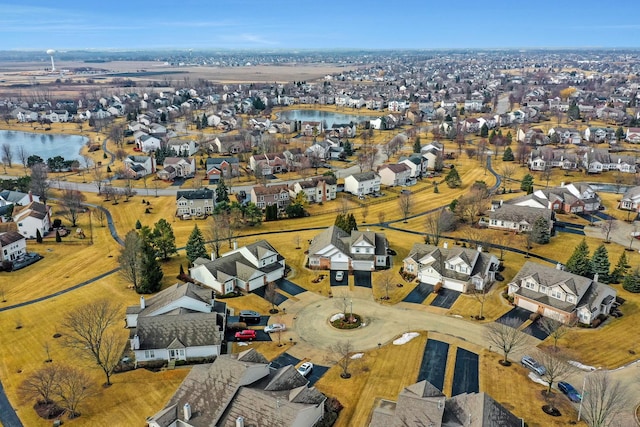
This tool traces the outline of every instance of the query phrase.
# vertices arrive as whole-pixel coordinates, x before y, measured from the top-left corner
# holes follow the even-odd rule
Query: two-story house
[[[254,291],[268,284],[284,277],[285,259],[265,239],[226,253],[219,258],[211,260],[199,259],[194,262],[194,266],[190,270],[190,276],[199,283],[215,290],[218,294],[223,295],[239,290],[246,293]]]
[[[280,185],[271,185],[273,186],[257,185],[252,187],[250,198],[251,202],[260,208],[265,208],[266,206],[277,205],[279,210],[285,209],[290,203],[290,196],[288,188],[286,184]]]
[[[460,292],[469,292],[487,290],[495,280],[495,274],[499,265],[499,260],[494,255],[483,252],[480,246],[477,250],[459,247],[449,248],[447,242],[441,247],[425,244],[415,244],[409,254],[403,261],[403,268],[405,272],[415,275],[421,282],[433,285],[440,283],[442,287]]]
[[[139,131],[134,133],[136,148],[140,151],[147,153],[158,150],[161,146],[161,139],[151,135]]]
[[[362,196],[379,192],[380,190],[381,179],[379,175],[372,171],[353,174],[345,178],[345,182],[344,191],[358,196]]]
[[[388,164],[380,166],[377,171],[380,178],[381,184],[391,186],[401,186],[414,184],[416,182],[411,177],[411,168],[407,165],[401,162],[396,164]]]
[[[191,140],[185,140],[173,139],[167,142],[167,147],[174,152],[176,156],[193,156],[197,151],[197,147],[195,141]]]
[[[134,179],[138,179],[156,172],[155,160],[154,156],[147,156],[131,155],[126,157],[123,162],[124,166],[124,172],[127,177]]]
[[[508,294],[514,297],[514,304],[527,310],[556,320],[566,324],[580,323],[589,324],[600,315],[608,315],[616,298],[616,291],[611,287],[598,282],[597,275],[592,279],[573,274],[562,270],[562,266],[550,267],[533,262],[527,261],[508,285]]]
[[[215,184],[222,178],[225,180],[229,180],[235,177],[239,176],[239,159],[236,157],[217,157],[215,158],[208,158],[206,161],[206,175],[210,184]]]
[[[159,360],[183,360],[187,361],[208,359],[221,354],[221,345],[223,340],[226,320],[226,304],[215,300],[215,291],[190,283],[183,284],[178,283],[161,291],[151,298],[147,299],[141,295],[139,305],[126,307],[126,327],[130,329],[130,346],[135,355],[136,362],[141,363]]]
[[[259,171],[262,176],[267,175],[271,175],[276,173],[280,173],[287,168],[287,159],[283,153],[267,153],[265,154],[257,154],[250,157],[249,162],[249,169],[254,172]]]
[[[171,181],[177,178],[191,178],[195,175],[196,167],[195,158],[187,157],[188,158],[180,157],[168,157],[164,159],[163,169],[158,171],[157,174],[158,178],[167,181]]]
[[[289,190],[291,199],[294,199],[299,192],[304,192],[306,199],[309,203],[317,203],[329,201],[335,199],[337,194],[337,182],[334,176],[322,176],[320,177],[315,177],[307,180],[299,181],[291,185]]]
[[[29,239],[33,239],[37,238],[38,230],[42,237],[46,236],[51,228],[51,207],[42,203],[34,201],[22,207],[16,206],[14,207],[12,216],[13,220],[18,226],[18,232],[26,238]]]
[[[619,205],[619,209],[624,210],[640,213],[640,186],[636,186],[628,189],[625,193],[620,201]]]
[[[176,192],[176,216],[182,217],[189,216],[204,216],[212,214],[215,207],[215,193],[212,189],[205,188],[194,190],[184,190]]]
[[[26,238],[18,232],[14,231],[7,231],[9,232],[0,233],[0,262],[8,261],[10,262],[20,258],[27,254]]]
[[[362,232],[353,229],[350,235],[337,226],[331,226],[314,237],[309,248],[309,266],[312,268],[347,271],[357,270],[362,271],[373,271],[377,267],[387,266],[388,258],[387,252],[388,242],[384,233],[377,233],[368,231]]]

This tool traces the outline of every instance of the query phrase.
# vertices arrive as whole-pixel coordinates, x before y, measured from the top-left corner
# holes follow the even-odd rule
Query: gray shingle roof
[[[189,313],[170,315],[139,317],[137,323],[137,334],[140,340],[140,349],[160,349],[169,348],[170,344],[174,348],[205,346],[222,344],[222,334],[219,329],[217,312],[210,313]]]
[[[203,199],[201,200],[208,199],[213,200],[214,196],[213,190],[206,188],[202,188],[197,190],[188,190],[178,191],[176,194],[176,200],[179,200],[180,198],[184,198],[188,200]]]

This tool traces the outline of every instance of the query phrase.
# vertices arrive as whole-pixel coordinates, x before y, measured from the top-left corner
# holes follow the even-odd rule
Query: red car
[[[256,331],[254,330],[243,330],[235,333],[235,337],[237,341],[244,341],[248,340],[250,341],[256,338]]]

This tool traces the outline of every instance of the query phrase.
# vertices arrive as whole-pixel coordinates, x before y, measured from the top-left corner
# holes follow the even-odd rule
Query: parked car
[[[260,323],[261,318],[260,314],[254,311],[248,310],[244,310],[240,312],[239,316],[239,320],[240,322],[244,322],[248,324],[256,324]]]
[[[575,388],[570,384],[566,382],[558,382],[558,389],[564,393],[572,402],[576,402],[576,403],[581,401],[581,396]]]
[[[537,362],[533,357],[524,355],[526,356],[523,356],[521,361],[522,365],[531,370],[535,373],[541,376],[545,374],[546,372],[546,368],[542,365]]]
[[[388,253],[386,254],[393,256],[397,255],[396,251],[390,248],[387,248],[386,252]]]
[[[304,362],[297,370],[301,375],[305,377],[309,375],[311,372],[313,368],[313,364],[310,362]]]
[[[235,333],[235,337],[237,341],[250,341],[256,338],[256,331],[247,329],[248,330],[243,330]]]
[[[278,323],[274,323],[274,324],[269,325],[264,328],[264,332],[269,333],[287,330],[285,324]]]
[[[344,272],[342,271],[338,271],[335,277],[336,281],[341,282],[344,278]]]

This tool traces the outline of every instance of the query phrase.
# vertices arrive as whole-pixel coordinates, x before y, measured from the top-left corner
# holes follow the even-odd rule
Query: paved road
[[[0,381],[0,423],[5,427],[22,427],[23,425],[17,415],[15,411],[8,400]]]

